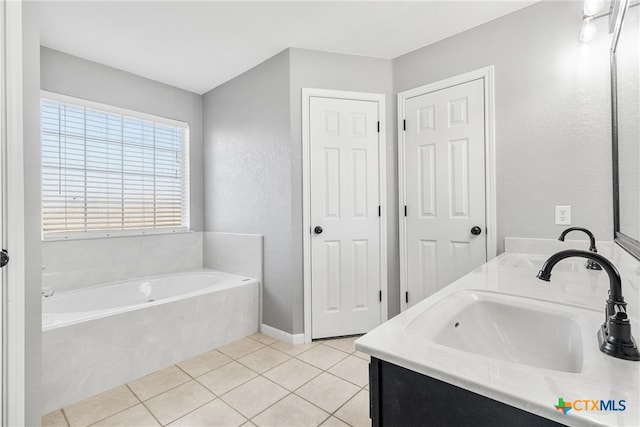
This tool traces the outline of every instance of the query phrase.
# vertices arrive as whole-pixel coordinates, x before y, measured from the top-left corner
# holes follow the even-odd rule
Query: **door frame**
[[[25,359],[26,355],[25,346],[25,264],[24,219],[23,104],[22,15],[23,1],[0,0],[0,27],[5,29],[0,36],[2,43],[0,50],[2,70],[0,82],[3,86],[2,97],[2,134],[0,138],[0,148],[2,152],[1,202],[2,214],[2,246],[8,249],[12,260],[1,272],[3,278],[2,301],[3,306],[2,333],[2,378],[3,382],[2,399],[2,419],[0,423],[8,425],[25,425]]]
[[[405,117],[405,103],[408,99],[480,79],[484,79],[485,143],[485,191],[486,235],[486,261],[495,257],[497,252],[496,184],[495,137],[495,104],[494,81],[494,66],[492,65],[449,78],[398,93],[397,97],[398,115],[398,169],[399,203],[398,207],[399,227],[400,281],[400,307],[402,312],[408,308],[408,304],[403,296],[408,290],[407,278],[406,219],[404,215],[404,206],[406,202],[406,190],[404,157],[405,143],[405,132],[402,124]]]
[[[312,341],[311,330],[312,317],[311,280],[311,191],[310,168],[311,164],[310,153],[310,98],[315,97],[377,102],[380,130],[378,134],[379,147],[379,196],[381,208],[381,213],[379,225],[380,241],[380,256],[379,265],[382,300],[380,304],[380,319],[381,323],[388,319],[387,258],[387,251],[386,176],[385,98],[384,94],[309,88],[302,88],[302,164],[303,186],[303,252],[304,342],[308,343]]]

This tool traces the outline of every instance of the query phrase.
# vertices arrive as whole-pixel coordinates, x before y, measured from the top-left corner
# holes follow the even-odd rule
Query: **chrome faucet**
[[[558,252],[547,259],[543,265],[537,276],[540,280],[550,281],[551,271],[558,262],[569,257],[583,257],[597,262],[608,274],[610,283],[609,296],[606,302],[605,313],[605,320],[598,332],[598,340],[601,351],[608,355],[625,360],[640,361],[640,354],[634,339],[631,334],[631,327],[626,310],[626,303],[622,295],[620,274],[615,266],[606,258],[596,253],[587,251],[570,249]]]
[[[560,241],[565,241],[565,237],[569,232],[574,231],[581,231],[587,234],[590,240],[590,244],[588,250],[594,253],[597,253],[595,238],[592,232],[585,228],[579,227],[570,227],[562,232],[558,239]],[[602,270],[602,267],[596,262],[594,260],[588,259],[585,266],[587,269],[594,270]]]

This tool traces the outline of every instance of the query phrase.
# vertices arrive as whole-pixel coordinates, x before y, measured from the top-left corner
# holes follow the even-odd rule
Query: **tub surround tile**
[[[242,425],[248,420],[220,399],[216,399],[195,410],[170,424],[170,426],[181,427],[198,427],[202,426],[213,427],[236,427]]]
[[[297,356],[297,358],[317,367],[324,371],[348,356],[348,354],[342,351],[323,345],[318,345],[303,353]]]
[[[291,356],[269,347],[266,347],[241,358],[237,360],[246,366],[259,373],[262,373],[285,362],[291,358]]]
[[[327,371],[360,387],[363,387],[368,384],[369,377],[369,373],[368,369],[369,363],[364,360],[354,356],[350,356],[336,364]]]
[[[369,395],[367,391],[362,390],[351,399],[335,413],[336,417],[346,422],[353,427],[367,427],[371,426],[371,421],[369,417]]]
[[[361,388],[354,385],[331,374],[325,372],[298,389],[295,394],[314,404],[327,412],[332,413],[354,396]]]
[[[238,359],[253,352],[261,349],[267,346],[247,337],[224,346],[217,349],[219,351],[234,359]]]
[[[257,426],[282,426],[313,427],[317,426],[322,422],[329,417],[329,414],[308,402],[293,394],[290,394],[261,413],[252,420]]]
[[[64,408],[64,412],[71,427],[82,426],[86,426],[102,420],[108,417],[138,404],[139,402],[135,395],[130,391],[128,387],[123,385]]]
[[[66,419],[61,409],[47,414],[42,417],[42,427],[69,427]]]
[[[250,369],[235,361],[232,362],[212,371],[209,372],[197,378],[198,381],[215,394],[219,396],[235,388],[256,377],[258,374]]]
[[[292,359],[266,372],[263,375],[279,385],[291,391],[295,390],[323,372],[320,369],[296,359]]]
[[[232,359],[216,350],[212,350],[182,362],[178,363],[178,366],[193,378],[203,375],[205,373],[220,367],[230,362]]]
[[[170,389],[187,382],[191,379],[185,372],[175,366],[171,366],[134,381],[128,384],[129,387],[141,401],[145,401]]]
[[[303,344],[294,345],[280,341],[277,341],[270,346],[275,349],[283,352],[288,354],[292,356],[297,356],[302,353],[318,345],[318,342],[314,342]]]
[[[202,249],[203,254],[202,259],[202,266],[258,279],[262,284],[263,278],[263,236],[254,234],[230,233],[218,232],[204,232],[202,238]]]
[[[342,351],[351,354],[355,352],[354,341],[360,337],[360,335],[357,336],[349,337],[329,340],[321,341],[322,344]]]
[[[236,287],[221,289],[214,292],[163,304],[148,306],[143,309],[124,312],[71,325],[42,331],[42,388],[43,414],[82,400],[120,385],[134,381],[145,375],[191,358],[255,333],[259,323],[259,287],[257,282],[251,281]],[[198,376],[218,366],[214,364],[189,373]],[[252,339],[245,338],[260,348],[265,346]]]
[[[132,236],[114,238],[52,241],[42,241],[42,286],[52,287],[57,293],[84,288],[88,286],[136,277],[168,273],[203,266],[203,232],[189,232],[160,235]]]
[[[164,425],[176,420],[208,402],[216,397],[202,385],[193,380],[168,391],[145,402],[145,406],[149,409],[153,416],[157,419]]]
[[[247,418],[251,418],[263,411],[281,399],[290,392],[263,377],[258,377],[221,396],[224,401]]]
[[[140,404],[112,416],[97,423],[91,425],[91,427],[159,427],[160,425],[157,421],[144,405]]]

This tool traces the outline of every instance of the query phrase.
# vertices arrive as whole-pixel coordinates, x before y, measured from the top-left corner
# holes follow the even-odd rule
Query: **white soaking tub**
[[[259,325],[259,282],[254,279],[208,269],[198,269],[181,272],[106,284],[44,298],[42,304],[43,343],[43,413],[49,412],[199,354],[257,332]]]

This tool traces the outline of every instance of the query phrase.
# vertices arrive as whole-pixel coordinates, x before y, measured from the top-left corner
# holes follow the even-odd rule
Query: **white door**
[[[486,262],[485,185],[485,141],[484,90],[482,78],[473,81],[413,97],[406,100],[404,105],[405,121],[404,142],[404,157],[405,219],[405,244],[406,292],[403,298],[407,307],[411,306]]]
[[[6,56],[5,47],[6,33],[5,26],[6,22],[5,17],[6,0],[0,0],[0,245],[4,246],[3,231],[4,193],[3,195],[4,184],[3,180],[4,176],[4,153],[6,146],[6,134],[7,134],[5,118],[7,114],[7,106],[5,89],[7,80],[5,72],[6,68]],[[0,271],[0,343],[0,378],[2,386],[0,389],[0,424],[5,425],[6,421],[6,404],[4,392],[7,381],[4,356],[6,349],[6,339],[3,322],[5,315],[7,297],[4,277],[5,275],[5,268]]]
[[[311,336],[317,338],[365,333],[381,323],[380,292],[381,288],[380,271],[380,235],[378,102],[317,97],[311,97],[309,101],[310,170],[311,278]]]

